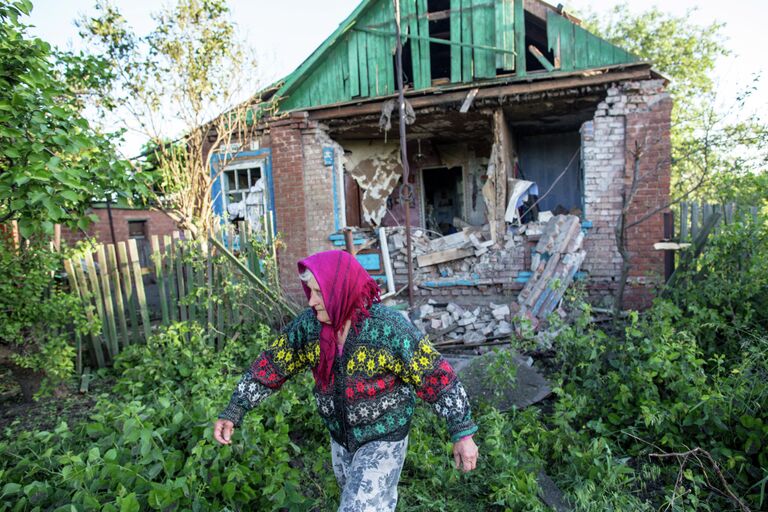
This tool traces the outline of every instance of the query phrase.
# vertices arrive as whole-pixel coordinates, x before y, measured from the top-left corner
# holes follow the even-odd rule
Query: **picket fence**
[[[176,232],[169,236],[150,236],[149,255],[150,267],[142,267],[139,248],[135,240],[98,245],[93,253],[86,253],[82,259],[66,259],[64,265],[70,287],[84,304],[88,321],[100,326],[99,332],[82,339],[76,334],[76,367],[79,374],[89,363],[100,368],[108,366],[125,347],[135,343],[148,343],[157,327],[180,321],[197,323],[208,330],[210,340],[220,350],[228,338],[236,336],[240,326],[249,321],[260,321],[277,326],[287,315],[297,312],[297,307],[282,295],[276,264],[275,247],[271,218],[265,217],[262,232],[253,232],[246,223],[240,223],[236,228],[230,225],[218,229],[207,237],[193,238],[189,232]],[[235,284],[246,284],[240,301],[224,291]]]

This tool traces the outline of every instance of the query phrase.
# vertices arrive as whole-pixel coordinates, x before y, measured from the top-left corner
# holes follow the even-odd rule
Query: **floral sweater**
[[[373,440],[398,441],[408,434],[415,404],[414,393],[432,405],[437,414],[446,420],[451,438],[454,442],[477,431],[477,427],[473,421],[466,392],[449,363],[434,349],[420,332],[398,312],[379,304],[373,304],[369,317],[350,329],[341,354],[335,358],[331,385],[327,389],[313,388],[319,413],[335,441],[351,451]],[[309,307],[286,327],[273,344],[256,359],[240,380],[228,405],[219,418],[231,420],[239,427],[245,413],[283,385],[287,379],[315,365],[319,357],[319,339],[320,324]]]

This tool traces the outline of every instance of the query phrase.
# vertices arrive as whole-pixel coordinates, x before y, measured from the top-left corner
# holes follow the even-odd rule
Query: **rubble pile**
[[[509,234],[504,246],[491,250],[493,243],[489,238],[489,230],[476,227],[468,227],[458,233],[433,239],[429,238],[424,230],[414,228],[412,235],[414,266],[414,282],[422,291],[421,295],[477,295],[477,287],[488,288],[493,285],[514,283],[520,272],[525,270],[525,250],[523,236],[516,234]],[[405,283],[407,279],[407,264],[404,228],[388,228],[387,236],[390,256],[395,280],[399,283]],[[476,287],[474,291],[469,287]]]
[[[448,340],[462,340],[465,345],[483,344],[485,341],[507,337],[512,334],[513,328],[510,317],[511,313],[509,305],[491,303],[487,305],[464,306],[451,302],[441,304],[431,298],[427,304],[421,305],[414,313],[414,325],[424,333],[430,335],[433,341]]]

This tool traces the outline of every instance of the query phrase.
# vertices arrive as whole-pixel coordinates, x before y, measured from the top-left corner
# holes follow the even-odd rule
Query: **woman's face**
[[[330,318],[326,310],[319,285],[314,276],[312,276],[310,280],[306,283],[310,291],[309,306],[315,310],[316,317],[320,323],[331,324]]]

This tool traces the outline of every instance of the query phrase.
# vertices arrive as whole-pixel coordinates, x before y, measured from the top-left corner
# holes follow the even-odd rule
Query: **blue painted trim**
[[[593,222],[590,220],[583,220],[581,223],[581,227],[583,230],[590,229],[593,227]]]
[[[474,286],[479,285],[479,279],[458,279],[460,280],[448,281],[428,281],[420,283],[421,287],[422,286],[433,288],[451,287],[460,286]]]
[[[341,227],[340,223],[339,206],[339,200],[337,188],[337,182],[335,174],[335,152],[331,146],[330,148],[329,157],[326,156],[327,147],[323,147],[324,164],[330,168],[332,185],[334,217],[334,229],[338,231]]]
[[[216,164],[223,160],[229,162],[235,158],[242,158],[253,157],[263,160],[262,171],[267,180],[266,181],[268,195],[267,208],[273,215],[273,234],[277,235],[277,225],[278,221],[275,211],[275,202],[274,183],[272,169],[272,155],[271,148],[264,148],[254,151],[243,151],[235,153],[227,153],[223,155],[220,153],[216,153],[211,156],[211,177],[214,178],[217,174]],[[213,182],[211,189],[211,194],[214,213],[224,218],[223,197],[223,191],[221,185],[222,176]]]
[[[346,242],[342,240],[341,241],[337,240],[333,240],[333,245],[338,247],[342,247],[346,246]],[[354,239],[353,241],[353,245],[361,245],[366,241],[363,239]]]

